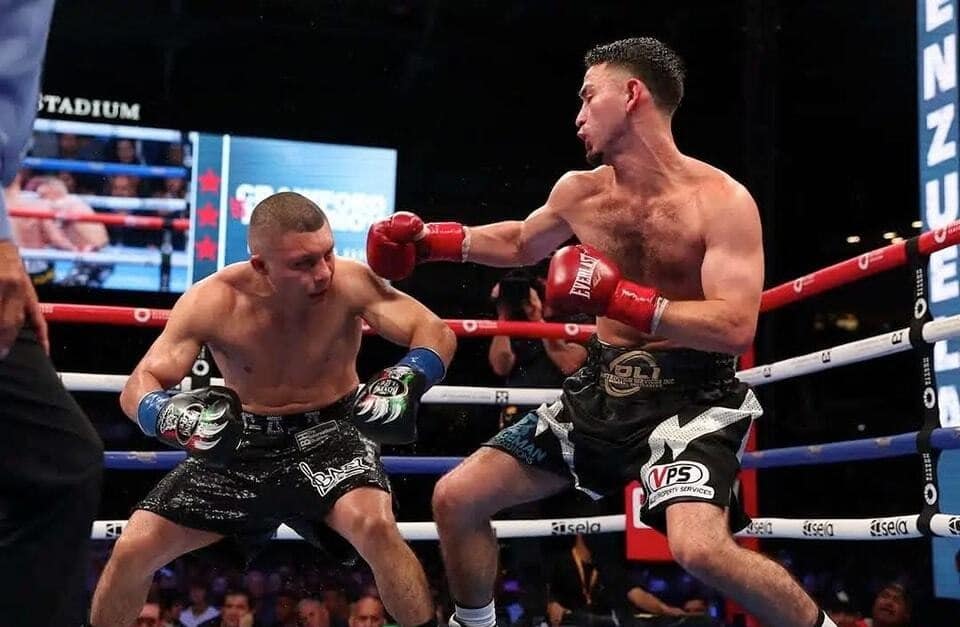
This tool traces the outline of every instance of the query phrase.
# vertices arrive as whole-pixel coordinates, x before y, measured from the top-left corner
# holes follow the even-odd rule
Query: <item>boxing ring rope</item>
[[[8,216],[16,218],[31,218],[36,219],[59,220],[70,222],[97,223],[110,226],[121,226],[129,228],[149,230],[161,230],[171,228],[177,231],[186,232],[189,227],[189,219],[173,219],[158,217],[131,216],[107,214],[84,214],[67,211],[60,211],[19,207],[8,208]]]
[[[190,207],[185,199],[175,198],[135,198],[77,194],[70,195],[79,199],[93,208],[98,208],[112,210],[137,211],[164,211],[168,212],[185,211]],[[37,192],[27,191],[20,191],[19,196],[26,200],[43,200]]]
[[[164,309],[78,304],[52,303],[41,303],[41,309],[48,321],[107,325],[160,327],[164,326],[169,318],[170,310]],[[584,325],[569,323],[554,323],[518,321],[477,320],[467,319],[461,320],[451,319],[444,321],[461,337],[489,337],[497,335],[509,335],[513,337],[536,339],[561,339],[581,341],[587,340],[595,330],[595,325]],[[365,323],[362,331],[368,336],[376,333]]]
[[[763,292],[760,308],[760,312],[768,312],[817,294],[858,281],[863,278],[904,265],[906,261],[906,241],[882,247],[784,283]],[[579,330],[573,333],[560,333],[547,323],[482,320],[466,320],[463,330],[465,335],[484,336],[507,334],[517,337],[528,337],[550,339],[583,339],[591,334],[594,327],[586,325],[555,325]],[[108,320],[99,320],[93,315],[93,311],[104,310],[85,305],[49,304],[51,320],[84,323],[123,324],[142,323],[136,318],[122,319],[122,315],[110,315]],[[928,254],[960,243],[960,221],[955,221],[942,228],[917,235],[920,253]],[[523,332],[533,332],[538,329],[550,335],[527,335]],[[150,320],[165,321],[167,317],[151,315]],[[133,311],[139,308],[119,308],[113,309]]]
[[[859,519],[804,519],[756,518],[738,537],[766,538],[876,540],[960,535],[960,515],[933,514],[927,535],[918,529],[919,514]],[[759,385],[912,349],[908,327],[891,332],[742,371],[737,376],[748,384]],[[746,453],[743,457],[743,468],[767,468],[893,457],[918,452],[916,432],[889,437],[864,439]],[[768,311],[907,263],[906,244],[900,243],[878,249],[767,290],[763,295],[761,311]],[[447,320],[458,336],[481,337],[500,335],[585,340],[594,330],[587,325],[478,320]],[[49,320],[124,325],[164,326],[170,311],[153,309],[78,305],[42,304],[43,311]],[[498,521],[493,522],[499,538],[621,531],[625,528],[625,515],[569,519]],[[504,404],[536,404],[556,399],[559,389],[506,389],[448,386],[435,386],[422,400],[429,403]],[[183,458],[183,451],[105,453],[106,468],[123,469],[166,468]],[[439,474],[460,462],[457,457],[387,457],[383,461],[389,472],[413,474]],[[67,389],[91,391],[119,391],[127,377],[123,375],[92,375],[81,373],[61,373]],[[917,237],[920,251],[925,254],[960,243],[960,221]],[[922,340],[931,343],[960,335],[960,315],[927,322],[922,329]],[[408,540],[437,540],[435,524],[427,522],[400,522],[400,530]],[[930,437],[933,449],[960,449],[960,429],[935,429]],[[125,521],[96,521],[91,536],[95,539],[117,538]],[[289,528],[281,525],[275,539],[301,539]]]
[[[123,264],[141,266],[161,266],[163,262],[163,253],[158,250],[141,253],[106,252],[80,252],[51,249],[45,249],[21,248],[19,252],[22,259],[27,260],[65,261],[101,264]],[[186,253],[180,252],[173,252],[170,261],[171,267],[187,267],[188,263]]]
[[[134,176],[146,178],[189,178],[189,173],[186,168],[178,166],[158,166],[75,160],[71,159],[28,157],[23,159],[23,166],[32,169],[54,171],[65,171],[100,176]]]
[[[760,309],[761,314],[826,291],[858,281],[863,278],[904,265],[907,261],[906,247],[907,241],[886,246],[824,268],[769,289],[763,293]],[[917,236],[920,255],[926,255],[960,243],[960,221],[955,221],[941,228],[925,232]]]
[[[180,131],[129,126],[124,126],[101,123],[97,123],[37,118],[34,123],[34,131],[43,132],[114,138],[170,142],[179,142],[183,141],[183,135]]]
[[[908,327],[879,335],[740,371],[736,376],[747,384],[757,386],[911,350]],[[561,390],[556,388],[488,388],[472,386],[436,386],[424,396],[424,402],[479,404],[537,404],[555,401]],[[126,380],[126,375],[110,375],[66,372],[60,375],[68,390],[90,392],[120,392]],[[960,336],[960,314],[927,322],[922,329],[924,342],[931,343]],[[448,325],[460,336],[511,335],[508,324],[501,327],[464,332],[462,320],[447,320]],[[169,313],[164,310],[139,309],[133,311],[141,325],[162,326],[166,320],[159,316]],[[112,318],[110,324],[124,324],[115,320],[127,317],[126,308],[104,307]],[[79,308],[88,306],[69,306],[78,308],[58,319],[72,321],[99,312],[81,312]],[[532,333],[535,327],[552,327],[565,326],[552,323],[515,323],[534,326],[525,329]],[[189,386],[189,378],[184,378],[180,385]],[[44,315],[51,305],[45,303],[42,307]],[[217,385],[222,385],[222,379],[215,379]],[[589,334],[581,329],[578,334]],[[366,327],[364,332],[371,333]]]
[[[741,466],[748,470],[888,458],[908,455],[917,453],[917,431],[900,435],[844,441],[821,444],[789,447],[744,453]],[[115,470],[169,470],[186,458],[186,452],[178,450],[165,451],[105,451],[104,456],[105,468]],[[465,458],[454,456],[383,456],[382,461],[387,472],[393,474],[439,475],[450,471]],[[931,447],[938,450],[960,449],[960,429],[940,428],[932,432]]]
[[[926,537],[917,527],[918,514],[858,519],[806,519],[756,518],[748,527],[733,535],[745,538],[820,540],[874,540],[913,539]],[[626,515],[606,515],[597,517],[520,520],[492,520],[497,539],[619,532],[625,531]],[[438,539],[435,522],[397,522],[400,532],[405,539],[413,541]],[[931,536],[954,537],[960,534],[960,516],[934,514],[930,522]],[[90,539],[99,540],[113,540],[118,538],[127,520],[102,520],[94,522]],[[302,540],[301,536],[286,525],[280,525],[273,540]],[[649,528],[638,522],[638,528]]]

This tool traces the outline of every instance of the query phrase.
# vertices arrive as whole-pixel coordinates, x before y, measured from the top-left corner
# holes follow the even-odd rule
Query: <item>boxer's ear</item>
[[[250,257],[250,263],[254,270],[258,273],[263,275],[267,274],[266,264],[259,254],[255,254]]]

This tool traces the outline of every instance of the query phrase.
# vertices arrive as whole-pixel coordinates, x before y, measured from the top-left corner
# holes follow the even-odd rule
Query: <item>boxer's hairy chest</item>
[[[660,289],[670,299],[700,299],[703,295],[700,273],[705,251],[701,201],[697,193],[687,190],[679,191],[667,197],[652,199],[639,199],[612,189],[595,196],[571,218],[571,226],[581,241],[594,246],[612,258],[618,265],[625,278]]]

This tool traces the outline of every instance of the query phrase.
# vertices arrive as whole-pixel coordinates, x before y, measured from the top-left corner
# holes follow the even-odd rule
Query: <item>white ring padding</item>
[[[146,250],[142,253],[94,252],[79,252],[51,249],[20,249],[20,255],[22,259],[35,259],[53,261],[83,262],[97,264],[120,264],[142,266],[161,266],[161,254],[157,251]],[[187,255],[182,252],[176,252],[171,255],[171,267],[187,267]]]
[[[806,519],[756,518],[748,528],[736,534],[737,537],[797,539],[802,540],[897,540],[923,537],[917,527],[918,514],[867,519]],[[625,531],[625,515],[608,515],[594,517],[529,520],[496,520],[491,522],[498,538],[512,538],[619,532]],[[438,539],[435,522],[399,522],[398,526],[404,538],[411,541]],[[949,537],[960,537],[960,515],[936,514],[931,519],[931,535]],[[95,540],[112,540],[118,537],[127,521],[123,520],[94,521],[91,538]],[[280,525],[275,536],[275,540],[302,540],[301,536],[285,525]]]
[[[461,386],[448,386],[438,385],[430,389],[422,398],[421,402],[476,405],[504,405],[509,404],[536,405],[554,402],[560,394],[560,389],[530,388],[492,388]],[[77,392],[121,392],[129,375],[96,374],[89,373],[63,372],[58,374],[67,390]],[[190,390],[191,379],[185,377],[181,382],[180,390]],[[223,378],[211,378],[210,385],[224,385]]]
[[[184,211],[188,209],[187,201],[183,199],[165,198],[132,198],[77,194],[73,196],[81,200],[93,208],[114,210],[164,212]],[[21,191],[18,196],[27,200],[42,200],[39,194],[35,192]]]
[[[180,131],[165,129],[160,129],[86,122],[37,118],[34,122],[34,130],[38,132],[49,132],[117,138],[147,140],[178,143],[183,141],[183,135]]]
[[[755,386],[787,379],[844,365],[851,364],[910,350],[909,328],[903,328],[891,332],[784,360],[754,367],[737,373],[737,377],[745,383]],[[960,335],[960,314],[930,321],[923,326],[922,335],[925,342],[933,343]]]

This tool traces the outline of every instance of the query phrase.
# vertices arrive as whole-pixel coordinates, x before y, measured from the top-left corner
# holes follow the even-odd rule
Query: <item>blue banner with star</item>
[[[222,201],[221,186],[223,170],[223,148],[224,136],[192,133],[190,137],[193,146],[194,162],[192,174],[192,205],[195,209],[191,216],[190,240],[192,253],[189,275],[191,284],[215,272],[219,266],[223,212],[221,208]]]
[[[230,263],[246,260],[248,256],[246,236],[250,215],[257,204],[268,196],[281,191],[297,191],[315,202],[325,211],[332,228],[336,255],[365,261],[365,242],[367,230],[373,222],[395,211],[395,197],[397,152],[391,149],[351,146],[271,139],[198,134],[195,141],[196,211],[194,217],[194,267],[191,276],[194,282]]]

